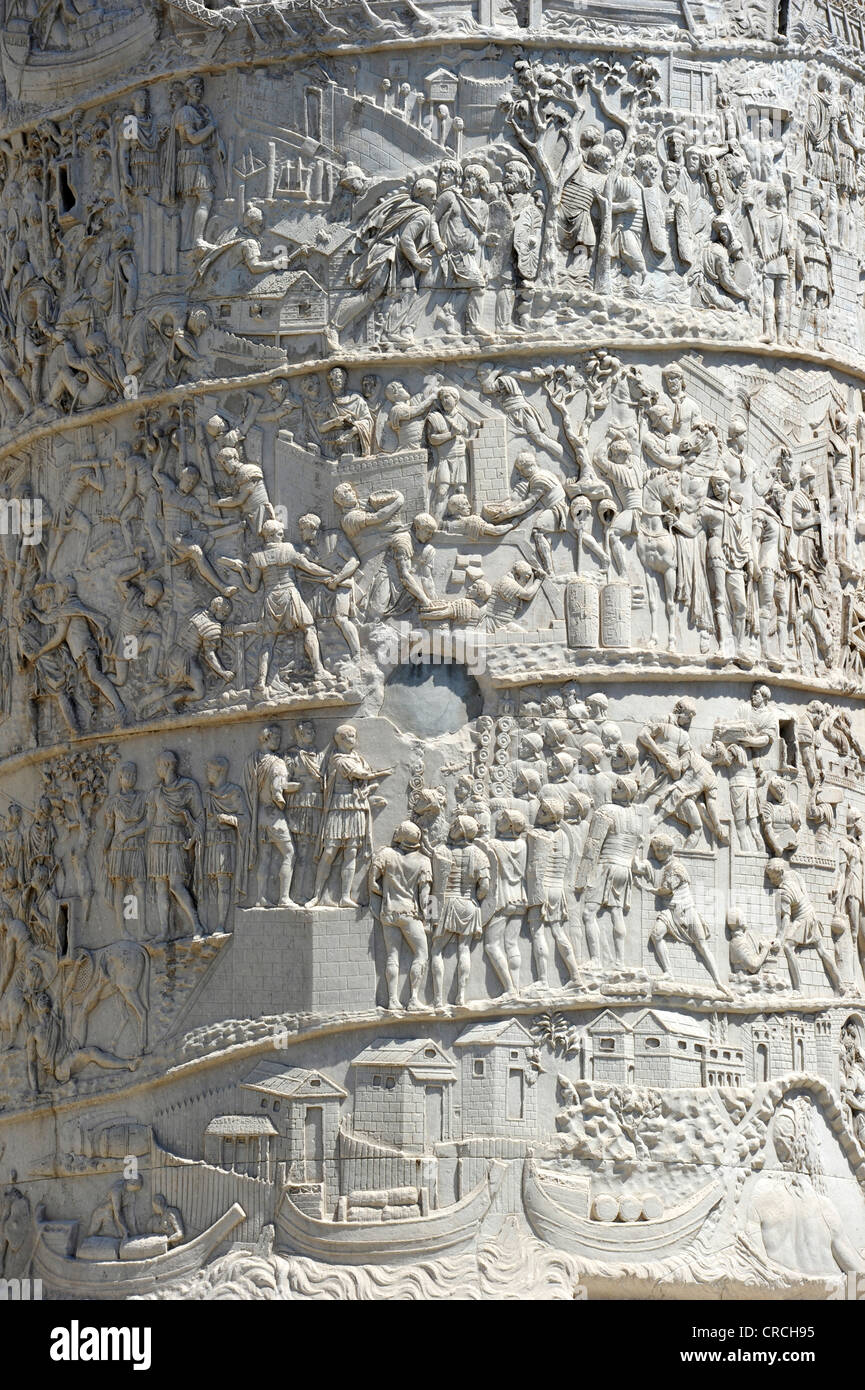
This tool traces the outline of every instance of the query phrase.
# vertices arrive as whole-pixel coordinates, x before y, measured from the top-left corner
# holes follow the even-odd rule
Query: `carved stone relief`
[[[564,1297],[834,1297],[865,1262],[865,42],[851,5],[649,5],[349,0],[203,6],[191,0],[6,8],[0,49],[0,1277],[39,1277],[56,1298],[365,1297]]]

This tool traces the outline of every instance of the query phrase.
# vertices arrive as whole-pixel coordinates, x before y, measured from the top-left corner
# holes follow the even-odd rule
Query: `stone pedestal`
[[[357,1010],[360,999],[374,1001],[377,987],[373,956],[373,922],[366,909],[311,909],[242,909],[237,915],[234,935],[232,969],[234,1015],[307,1013],[336,1014]]]

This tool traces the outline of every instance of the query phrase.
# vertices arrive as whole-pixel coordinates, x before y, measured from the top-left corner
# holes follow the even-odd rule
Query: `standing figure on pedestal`
[[[235,883],[238,895],[244,896],[246,888],[245,855],[249,825],[249,817],[243,788],[228,781],[229,760],[221,755],[209,759],[206,764],[207,785],[204,793],[205,827],[204,862],[203,875],[209,899],[209,920],[215,923],[212,934],[225,934],[230,930],[235,898]]]
[[[274,852],[279,856],[278,878],[279,892],[277,907],[297,907],[290,894],[295,858],[294,842],[287,823],[285,811],[285,796],[298,789],[299,784],[290,780],[287,764],[280,754],[281,732],[277,725],[268,725],[258,734],[259,750],[248,759],[243,773],[250,816],[246,869],[249,875],[257,867],[256,907],[271,907],[269,888]]]
[[[432,868],[429,858],[421,850],[421,829],[410,820],[400,824],[394,832],[392,846],[377,851],[369,868],[370,909],[379,918],[385,942],[386,956],[385,973],[389,1010],[399,1010],[399,944],[404,940],[412,956],[409,974],[410,994],[406,1011],[420,1011],[425,1007],[420,992],[426,977],[429,955],[426,924],[429,908]]]
[[[354,881],[359,858],[368,858],[372,849],[370,797],[381,779],[389,775],[390,770],[375,771],[356,750],[357,730],[352,724],[343,724],[336,729],[331,747],[325,756],[321,771],[323,784],[322,819],[317,853],[318,863],[314,894],[307,907],[327,906],[325,895],[332,869],[339,859],[341,891],[339,907],[359,907],[353,895]]]
[[[296,850],[295,871],[291,887],[297,902],[304,903],[311,894],[315,867],[315,857],[321,826],[322,794],[321,754],[315,750],[316,734],[314,723],[301,720],[296,726],[296,745],[287,753],[288,776],[298,789],[286,794],[286,819]]]
[[[163,750],[155,760],[156,783],[146,796],[145,813],[147,828],[146,865],[148,880],[153,888],[156,902],[157,930],[168,940],[173,939],[172,908],[184,919],[196,940],[206,935],[198,914],[201,885],[201,850],[203,838],[203,811],[200,791],[195,781],[178,775],[178,755],[171,750]]]

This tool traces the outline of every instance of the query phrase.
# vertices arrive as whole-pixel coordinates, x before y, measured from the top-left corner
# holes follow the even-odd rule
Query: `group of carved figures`
[[[0,632],[0,651],[9,689],[15,669],[25,679],[31,742],[43,709],[69,734],[81,733],[96,716],[115,721],[170,712],[237,688],[267,694],[346,687],[373,623],[414,613],[425,622],[494,630],[515,626],[542,587],[556,613],[566,607],[563,583],[572,577],[644,588],[650,617],[649,646],[686,649],[692,633],[703,655],[780,670],[787,662],[818,672],[840,666],[855,674],[861,661],[855,622],[841,629],[842,594],[854,615],[862,608],[858,547],[862,426],[837,400],[827,409],[820,467],[783,447],[759,466],[748,454],[746,415],[734,414],[725,433],[704,419],[677,364],[664,367],[660,392],[634,367],[600,351],[575,375],[566,369],[477,370],[481,388],[536,447],[518,451],[511,495],[474,507],[470,426],[458,390],[434,380],[418,394],[368,373],[356,392],[340,367],[328,372],[328,401],[321,400],[319,376],[302,377],[298,400],[277,389],[279,417],[292,421],[310,449],[356,455],[427,447],[427,510],[408,517],[403,493],[394,487],[364,496],[347,480],[332,492],[338,527],[329,528],[311,511],[294,518],[288,541],[285,510],[274,506],[263,468],[246,454],[244,426],[216,413],[196,425],[185,406],[164,422],[143,414],[135,448],[118,447],[109,463],[92,455],[70,465],[59,499],[27,495],[40,520],[30,533],[3,536],[2,568],[8,620]],[[118,601],[115,618],[80,597],[79,578],[105,566],[96,521],[118,528],[110,566]],[[473,546],[480,552],[462,572],[462,591],[440,594],[435,572],[438,553]],[[540,384],[562,417],[567,452],[526,394],[526,383]],[[485,566],[500,543],[511,546],[508,568],[487,578]],[[609,423],[599,447],[588,448],[588,426],[602,414]],[[569,400],[585,394],[584,419],[578,426],[569,414]],[[247,422],[262,408],[259,398],[247,398]],[[565,570],[557,550],[563,542],[573,551]]]
[[[395,998],[399,938],[404,935],[413,953],[411,1002],[415,1008],[429,958],[438,1004],[442,1004],[443,947],[455,940],[458,947],[458,1000],[465,997],[472,941],[483,935],[489,960],[508,995],[519,987],[519,932],[528,923],[538,983],[547,983],[550,933],[574,982],[580,979],[570,928],[579,920],[589,960],[626,960],[626,921],[635,885],[669,899],[650,937],[661,971],[669,971],[668,940],[689,942],[722,989],[678,839],[686,852],[728,844],[731,821],[740,854],[769,853],[767,872],[784,923],[777,938],[760,945],[735,907],[728,913],[732,967],[756,976],[783,944],[795,988],[800,986],[795,951],[813,947],[835,988],[841,988],[832,942],[848,931],[860,954],[865,946],[865,817],[851,806],[843,819],[825,773],[830,765],[860,776],[865,755],[845,713],[814,700],[795,718],[791,745],[780,748],[779,721],[766,686],[757,685],[738,719],[716,722],[710,742],[696,747],[690,733],[697,707],[687,697],[643,724],[633,745],[625,741],[603,694],[548,696],[543,705],[526,705],[508,737],[510,780],[507,787],[478,780],[479,756],[495,722],[483,716],[473,736],[475,768],[458,778],[452,815],[442,788],[412,792],[409,819],[397,828],[392,846],[374,851],[371,825],[384,800],[374,794],[392,770],[374,768],[358,751],[355,725],[339,724],[327,749],[318,750],[315,725],[301,720],[288,750],[276,723],[265,726],[237,784],[223,754],[207,759],[205,786],[181,773],[177,753],[165,749],[155,758],[153,786],[140,790],[135,762],[118,763],[115,787],[88,807],[81,782],[60,797],[47,788],[28,824],[17,802],[6,813],[2,838],[7,985],[31,948],[61,961],[73,957],[68,903],[73,899],[86,923],[96,876],[114,913],[118,930],[152,941],[230,932],[235,906],[357,908],[362,874],[387,940],[389,997]],[[824,857],[840,844],[832,924],[821,923],[801,872],[791,866],[806,824]],[[650,808],[649,850],[656,867],[640,855],[645,831],[641,802]],[[101,826],[101,860],[95,877],[88,858]],[[721,774],[728,782],[729,819],[721,804]],[[609,950],[601,944],[603,918],[611,925]],[[808,799],[803,813],[798,800],[800,782]]]
[[[599,61],[577,66],[522,59],[515,64],[513,92],[504,99],[499,142],[443,158],[399,187],[352,163],[329,167],[327,182],[334,195],[321,225],[353,227],[342,283],[331,285],[324,338],[333,353],[361,331],[396,349],[413,345],[420,326],[445,338],[464,333],[478,340],[566,323],[578,308],[620,291],[724,311],[752,311],[767,341],[803,338],[822,345],[836,288],[834,263],[840,247],[855,260],[862,218],[863,150],[851,81],[818,73],[800,136],[747,117],[742,93],[719,87],[711,123],[660,117],[659,70],[648,58],[635,60],[627,83]],[[315,254],[316,247],[282,223],[271,255],[263,251],[264,215],[257,202],[237,196],[217,118],[204,100],[204,80],[194,74],[154,95],[142,87],[123,105],[79,124],[72,118],[48,121],[2,149],[6,209],[0,253],[0,414],[6,424],[91,409],[213,373],[215,352],[239,365],[257,352],[264,366],[286,361],[283,351],[224,334],[208,301],[223,291],[223,271],[244,276],[248,295],[265,276]],[[157,282],[168,275],[175,289],[159,293]]]
[[[317,517],[302,518],[303,541],[296,547],[285,542],[259,466],[240,456],[237,435],[220,416],[213,416],[202,429],[196,458],[174,454],[170,430],[158,431],[145,420],[139,450],[118,448],[110,464],[93,458],[73,464],[55,515],[41,498],[40,524],[28,535],[6,536],[3,557],[4,596],[17,621],[4,628],[5,662],[25,677],[31,737],[35,739],[40,705],[55,708],[65,733],[80,734],[101,706],[115,722],[131,719],[124,688],[134,684],[133,702],[141,716],[174,711],[245,678],[227,665],[223,642],[251,632],[261,639],[257,689],[264,693],[276,639],[293,634],[302,635],[309,681],[336,682],[322,664],[313,615],[294,581],[300,577],[330,586],[331,608],[354,657],[360,653],[357,637],[337,588],[343,577],[313,560],[321,524]],[[126,557],[114,571],[117,619],[81,599],[76,576],[63,570],[83,551],[87,571],[105,563],[92,544],[95,515],[88,496],[109,493],[101,514],[118,526]],[[233,598],[241,585],[248,598],[250,622],[231,622]],[[328,612],[326,596],[312,601]]]
[[[697,631],[702,653],[714,651],[747,666],[757,659],[777,670],[785,660],[807,661],[815,671],[827,669],[835,663],[840,635],[831,617],[832,595],[859,575],[855,541],[859,501],[857,440],[841,406],[833,414],[827,439],[828,505],[821,497],[817,466],[796,459],[784,445],[768,463],[757,466],[746,449],[748,423],[744,414],[734,414],[725,432],[705,419],[687,392],[684,374],[675,364],[662,370],[663,393],[647,385],[638,369],[624,369],[610,356],[594,365],[608,377],[604,393],[611,421],[600,447],[590,452],[584,439],[576,442],[577,476],[562,480],[528,451],[517,456],[518,485],[511,500],[485,507],[485,515],[495,521],[526,518],[543,572],[552,571],[551,537],[568,531],[575,538],[575,567],[579,575],[591,562],[596,572],[645,585],[650,617],[649,645],[682,646],[686,627]],[[666,636],[660,627],[658,590],[666,613]]]
[[[351,482],[337,485],[333,498],[342,525],[330,531],[312,511],[297,518],[294,541],[288,541],[259,464],[246,459],[240,434],[216,414],[201,427],[196,453],[178,446],[178,428],[159,429],[144,419],[139,449],[118,449],[109,465],[93,458],[72,465],[56,511],[39,497],[39,524],[28,534],[6,535],[2,555],[4,592],[10,618],[2,631],[2,656],[10,686],[14,670],[25,680],[30,738],[35,742],[42,708],[64,734],[80,735],[97,716],[116,723],[170,712],[232,688],[251,688],[257,696],[346,686],[340,668],[361,659],[359,623],[429,605],[435,597],[427,546],[440,527],[427,512],[406,520],[404,495],[396,489],[361,499]],[[72,568],[83,551],[85,575],[98,571],[100,592],[105,588],[104,560],[92,543],[96,518],[89,494],[107,497],[99,517],[117,524],[126,558],[111,570],[118,602],[113,617],[82,598]],[[476,586],[478,612],[494,626],[508,624],[537,591],[542,577],[520,559],[506,577]],[[504,532],[461,508],[461,496],[446,527],[467,534],[476,523],[489,535]],[[327,665],[322,655],[322,639],[332,626],[334,651]],[[250,670],[246,671],[246,638],[256,644]]]
[[[150,965],[146,950],[136,941],[124,940],[103,947],[71,949],[59,955],[57,947],[46,943],[46,925],[42,915],[56,904],[42,874],[33,889],[18,890],[6,872],[0,897],[0,1059],[20,1052],[25,1057],[26,1083],[33,1096],[54,1085],[66,1085],[91,1065],[104,1070],[134,1071],[147,1045]],[[91,1014],[107,999],[119,999],[120,1013],[109,1047],[95,1046],[88,1039]],[[118,1055],[116,1050],[128,1026],[135,1030],[134,1055]]]
[[[353,324],[371,321],[378,341],[401,348],[412,343],[423,315],[444,335],[463,333],[482,341],[503,333],[554,327],[578,308],[597,305],[600,298],[623,293],[755,316],[766,341],[807,339],[821,344],[835,290],[833,270],[835,247],[856,255],[865,182],[853,83],[818,74],[803,129],[798,138],[760,113],[749,122],[742,93],[718,87],[713,124],[661,117],[658,66],[644,58],[632,63],[627,84],[603,62],[573,66],[523,58],[515,63],[513,90],[503,101],[503,141],[419,172],[405,188],[368,203],[374,181],[350,164],[341,179],[360,207],[349,289],[331,316],[326,338],[334,351]]]
[[[143,1254],[149,1237],[163,1237],[165,1250],[169,1250],[185,1241],[186,1231],[180,1209],[170,1204],[162,1192],[152,1192],[149,1216],[141,1217],[140,1202],[145,1182],[139,1172],[134,1175],[118,1177],[96,1203],[87,1220],[82,1223],[79,1250],[83,1259],[87,1249],[106,1258],[117,1258],[121,1247],[131,1243],[126,1258],[133,1258],[132,1252],[138,1242],[135,1253]],[[41,1203],[32,1211],[30,1199],[18,1185],[18,1173],[14,1169],[0,1199],[0,1277],[20,1277],[27,1273],[34,1240],[34,1223],[45,1218],[45,1206]],[[146,1254],[154,1252],[152,1244]]]
[[[329,399],[323,399],[318,378],[305,378],[297,429],[309,449],[327,452],[339,430],[337,451],[362,456],[427,447],[429,511],[414,518],[416,584],[406,586],[395,612],[416,606],[426,619],[489,626],[510,625],[520,608],[506,615],[482,573],[468,575],[464,594],[440,598],[425,569],[437,546],[457,539],[482,546],[519,529],[531,539],[537,564],[520,559],[520,597],[525,603],[557,572],[553,541],[568,537],[575,571],[645,585],[650,617],[649,644],[682,647],[686,627],[699,633],[700,650],[749,664],[758,658],[774,669],[791,660],[821,672],[838,663],[841,637],[838,614],[840,589],[862,576],[857,552],[862,429],[840,402],[833,400],[821,425],[823,443],[811,462],[782,445],[766,463],[756,463],[747,450],[748,419],[736,412],[725,431],[704,417],[678,364],[663,368],[661,391],[608,352],[590,354],[581,371],[531,368],[502,372],[485,363],[476,371],[481,391],[534,446],[515,455],[516,482],[511,496],[473,508],[473,438],[478,426],[470,422],[460,391],[433,378],[413,396],[397,381],[383,387],[375,374],[364,375],[360,391],[350,390],[341,367],[328,373]],[[564,445],[556,439],[526,390],[540,385],[563,426]],[[380,493],[365,505],[378,518],[363,529],[391,521],[395,493]],[[602,415],[608,423],[601,443],[590,449],[588,428]],[[570,401],[585,395],[583,420],[574,420]],[[666,614],[666,634],[660,625],[659,594]],[[342,529],[355,542],[348,517]]]
[[[229,759],[218,753],[206,760],[204,786],[181,772],[178,753],[166,748],[155,756],[153,785],[139,788],[136,762],[118,762],[114,789],[101,799],[97,814],[81,815],[67,860],[57,857],[57,802],[45,794],[27,826],[20,804],[11,802],[0,837],[4,892],[16,919],[25,919],[32,942],[59,956],[69,944],[62,906],[74,898],[86,922],[96,877],[119,931],[134,931],[143,941],[217,937],[232,929],[234,906],[357,906],[354,895],[357,865],[370,847],[374,792],[390,770],[374,770],[356,750],[357,732],[353,724],[338,725],[329,748],[317,751],[315,725],[301,721],[296,726],[294,746],[284,751],[279,725],[265,725],[243,771],[243,785],[231,781]],[[95,877],[88,865],[92,851],[100,860]]]
[[[845,932],[860,955],[865,947],[865,815],[848,806],[845,820],[825,776],[828,767],[861,776],[865,755],[844,712],[814,701],[796,718],[790,747],[779,740],[779,719],[766,686],[757,685],[738,717],[717,723],[705,747],[692,742],[693,702],[683,696],[668,714],[646,720],[632,745],[610,717],[606,696],[553,695],[498,723],[508,750],[508,783],[486,781],[487,747],[498,726],[488,715],[478,721],[451,808],[444,787],[413,786],[408,813],[386,848],[373,844],[373,819],[386,803],[375,793],[392,770],[373,767],[358,750],[355,725],[339,724],[321,751],[313,723],[301,721],[287,750],[278,724],[265,725],[237,783],[223,754],[207,759],[205,786],[181,772],[177,753],[165,749],[155,757],[153,785],[142,791],[135,762],[116,762],[113,787],[84,808],[81,787],[61,798],[47,789],[27,824],[21,805],[11,803],[2,829],[2,1024],[7,1046],[13,1046],[28,1009],[53,1002],[47,980],[70,995],[73,971],[87,984],[98,952],[82,950],[75,937],[89,915],[94,881],[102,882],[119,931],[145,942],[221,934],[232,929],[236,906],[356,910],[367,895],[385,937],[388,999],[397,1007],[400,942],[412,952],[409,1007],[422,1008],[422,983],[431,972],[435,1006],[444,1007],[444,951],[456,945],[458,1004],[466,1000],[473,943],[480,939],[505,995],[521,990],[519,937],[528,927],[537,987],[548,988],[551,941],[574,984],[584,983],[580,963],[626,965],[629,913],[635,888],[656,894],[660,907],[649,940],[662,974],[670,973],[669,942],[690,944],[720,991],[726,992],[710,944],[710,927],[699,912],[686,853],[728,844],[731,821],[740,854],[767,854],[766,877],[774,896],[779,930],[769,939],[754,933],[734,902],[727,913],[731,972],[759,980],[784,951],[794,989],[800,990],[799,953],[816,952],[834,989],[843,990],[838,953]],[[803,870],[793,863],[806,823],[818,854],[840,844],[831,922],[821,921]],[[148,966],[140,942],[120,939],[97,962],[107,983],[135,1001]],[[728,774],[729,817],[722,809],[721,772]],[[803,773],[808,805],[800,810],[797,771]],[[98,844],[101,863],[91,868],[89,854]]]
[[[77,781],[48,782],[34,812],[28,816],[18,802],[9,803],[0,834],[0,1054],[25,1049],[29,1089],[38,1094],[46,1076],[63,1085],[91,1064],[102,1068],[133,1070],[147,1043],[150,965],[146,949],[135,940],[121,939],[104,946],[86,948],[79,941],[93,910],[94,882],[88,858],[97,810],[105,804],[104,788],[108,775],[84,757],[70,769]],[[117,998],[121,1008],[110,1049],[88,1045],[89,1017],[106,999]],[[116,1046],[130,1024],[136,1036],[136,1056],[131,1059],[116,1055]],[[138,917],[137,904],[127,899],[125,918]]]
[[[214,198],[226,196],[225,149],[213,114],[203,101],[204,81],[197,75],[167,84],[165,114],[155,114],[148,89],[138,90],[124,108],[98,115],[81,126],[75,118],[44,122],[18,145],[3,144],[5,203],[0,271],[0,411],[7,424],[85,410],[132,397],[148,387],[174,384],[187,374],[200,375],[211,315],[203,304],[193,304],[185,287],[170,295],[147,293],[153,275],[177,275],[181,255],[202,257],[210,247],[203,236]]]
[[[711,929],[698,908],[688,862],[681,851],[729,843],[722,817],[718,768],[730,769],[729,804],[740,852],[770,855],[764,871],[774,902],[778,930],[767,938],[752,930],[745,912],[732,903],[726,915],[731,977],[761,982],[784,955],[793,989],[802,992],[799,955],[814,952],[835,992],[842,992],[840,940],[846,933],[862,954],[863,819],[853,809],[848,812],[848,838],[829,897],[836,907],[830,923],[822,921],[803,871],[793,863],[804,821],[796,799],[793,766],[771,774],[767,767],[769,750],[776,751],[779,725],[767,687],[757,685],[738,719],[716,725],[711,743],[699,750],[690,739],[696,707],[687,697],[678,700],[670,714],[643,724],[635,744],[626,744],[602,694],[555,700],[502,734],[503,745],[517,748],[509,788],[466,772],[457,782],[452,810],[442,787],[415,789],[411,817],[396,829],[391,846],[375,852],[370,869],[370,902],[385,935],[388,1007],[399,1008],[399,951],[404,940],[411,955],[408,1010],[424,1008],[423,983],[431,972],[435,1007],[445,1007],[443,951],[456,946],[456,1004],[466,1003],[473,943],[483,939],[485,953],[506,998],[520,993],[520,938],[526,926],[531,943],[535,991],[549,988],[550,944],[558,950],[573,987],[586,986],[580,962],[627,964],[628,914],[636,887],[655,894],[660,907],[648,938],[663,976],[671,973],[669,942],[690,945],[720,992],[726,993],[710,943]],[[833,813],[819,795],[827,752],[849,757],[861,768],[864,749],[852,743],[846,719],[814,702],[796,729],[796,752],[812,788],[807,817],[816,824]],[[495,721],[483,719],[475,736],[482,745],[493,737]],[[648,859],[642,853],[645,831],[640,802],[649,805]]]

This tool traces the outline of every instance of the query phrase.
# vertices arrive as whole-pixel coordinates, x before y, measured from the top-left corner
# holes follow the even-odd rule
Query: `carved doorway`
[[[426,1148],[444,1140],[444,1092],[442,1086],[426,1086],[425,1091],[425,1109],[426,1117],[425,1132]]]
[[[304,1130],[304,1167],[306,1181],[320,1181],[323,1176],[323,1106],[308,1106],[305,1111]]]

